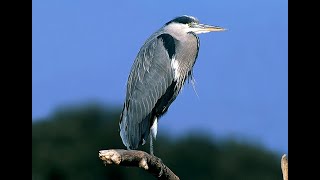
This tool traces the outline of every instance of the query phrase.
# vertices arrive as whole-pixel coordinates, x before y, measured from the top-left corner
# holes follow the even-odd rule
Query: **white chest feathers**
[[[175,56],[173,56],[171,63],[171,67],[173,68],[174,74],[174,79],[177,80],[178,80],[180,76],[180,72],[179,68],[180,70],[179,63],[175,58]]]

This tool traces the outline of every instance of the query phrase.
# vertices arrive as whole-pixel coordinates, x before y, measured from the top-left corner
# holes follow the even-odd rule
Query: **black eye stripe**
[[[170,24],[171,23],[179,23],[186,24],[195,23],[199,23],[198,19],[197,19],[193,17],[185,16],[181,16],[176,18],[175,18],[172,20],[166,23],[166,25]]]

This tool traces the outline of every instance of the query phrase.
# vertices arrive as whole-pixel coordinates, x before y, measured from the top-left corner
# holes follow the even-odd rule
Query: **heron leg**
[[[153,136],[151,132],[149,136],[150,140],[150,153],[153,157],[154,156],[153,149]],[[163,166],[161,166],[161,169],[158,177],[161,177],[163,173]],[[161,159],[159,158],[158,158],[160,162],[160,164],[163,164]]]
[[[153,138],[151,132],[149,136],[150,140],[150,153],[153,157],[154,156],[153,149]]]

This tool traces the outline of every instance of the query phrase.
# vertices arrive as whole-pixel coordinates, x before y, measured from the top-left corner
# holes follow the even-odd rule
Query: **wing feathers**
[[[128,104],[124,109],[120,123],[120,132],[123,143],[130,149],[135,149],[148,138],[150,131],[150,127],[153,122],[157,105],[161,105],[160,109],[165,107],[174,93],[170,92],[175,88],[171,87],[174,80],[174,73],[171,64],[171,58],[175,52],[175,47],[174,38],[167,34],[163,34],[145,44],[138,54],[130,73],[127,85],[126,104]],[[169,95],[167,91],[169,87],[171,88]],[[128,128],[125,128],[127,124]]]

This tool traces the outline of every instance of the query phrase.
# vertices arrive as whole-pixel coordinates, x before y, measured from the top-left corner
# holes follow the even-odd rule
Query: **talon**
[[[161,169],[158,177],[161,177],[163,173],[163,164],[161,159],[159,158],[158,157],[159,161],[160,165],[161,165]]]
[[[163,173],[163,166],[161,166],[161,169],[158,177],[161,177]]]

